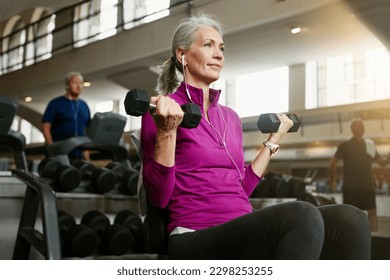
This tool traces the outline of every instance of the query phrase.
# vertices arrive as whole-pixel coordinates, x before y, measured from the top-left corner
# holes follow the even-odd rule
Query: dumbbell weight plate
[[[151,111],[155,110],[156,104],[150,104],[149,99],[148,93],[146,91],[139,89],[131,89],[127,94],[124,101],[125,110],[128,115],[135,116],[139,116],[144,115],[147,111],[151,110]],[[184,116],[180,126],[186,128],[196,128],[199,124],[202,118],[201,112],[199,106],[193,103],[189,103],[181,106],[184,113]]]
[[[148,94],[146,91],[139,89],[131,89],[127,94],[125,98],[124,104],[125,106],[125,110],[128,115],[135,116],[140,116],[146,113],[149,109],[150,104]]]
[[[253,198],[261,198],[268,197],[268,195],[270,190],[270,186],[268,181],[267,178],[264,177],[257,185],[250,197]]]
[[[98,243],[98,238],[95,232],[94,232],[89,228],[84,225],[76,225],[75,218],[62,210],[58,210],[58,219],[60,231],[61,243],[62,252],[64,256],[84,258],[90,255],[97,249]]]
[[[52,177],[53,174],[56,169],[63,165],[59,160],[51,158],[45,158],[39,163],[38,168],[38,174],[43,178],[48,178]]]
[[[202,115],[199,106],[195,104],[191,103],[188,103],[181,106],[181,107],[184,113],[183,119],[180,125],[181,127],[188,128],[196,128],[199,124],[202,118]]]
[[[281,198],[286,197],[288,190],[288,185],[286,180],[285,180],[281,174],[276,173],[272,172],[268,172],[265,176],[269,183],[269,187],[270,187],[268,195],[268,197]]]
[[[117,183],[116,176],[114,172],[106,168],[98,168],[93,171],[90,180],[95,192],[99,193],[100,194],[106,193],[114,189]]]
[[[80,171],[82,175],[82,180],[89,180],[89,177],[93,172],[96,168],[94,164],[85,160],[81,160],[76,162],[72,165],[77,169],[80,170]]]
[[[133,169],[129,170],[127,170],[123,175],[121,179],[121,183],[119,189],[119,191],[123,194],[131,195],[135,195],[137,194],[137,190],[138,184],[139,173],[137,170]]]
[[[145,252],[146,227],[141,218],[139,215],[131,211],[131,210],[126,209],[121,211],[116,215],[116,216],[114,220],[114,224],[119,224],[130,230],[130,231],[133,235],[135,240],[134,242],[133,249],[138,252]]]
[[[117,187],[119,191],[123,194],[129,195],[133,195],[137,194],[137,187],[138,183],[139,171],[135,169],[131,168],[130,169],[126,167],[122,164],[118,162],[110,162],[110,163],[106,165],[106,168],[112,171],[116,174],[117,183]]]
[[[96,233],[86,226],[81,224],[78,224],[69,229],[69,231],[65,234],[64,239],[64,246],[66,250],[70,250],[73,257],[83,258],[92,255],[97,248],[99,243],[99,239],[96,234]]]
[[[126,253],[131,247],[134,241],[134,238],[130,231],[122,226],[118,225],[111,225],[109,220],[107,216],[100,212],[96,210],[91,210],[85,213],[81,219],[81,224],[85,225],[89,227],[98,235],[100,239],[100,243],[99,247],[103,254],[109,254],[120,255]]]
[[[123,210],[119,212],[118,212],[114,220],[114,224],[120,224],[124,226],[130,230],[131,232],[135,233],[138,231],[142,230],[142,228],[143,224],[141,219],[138,214],[135,213],[130,210]]]
[[[98,236],[101,236],[104,231],[110,225],[110,221],[107,216],[96,210],[90,210],[82,216],[81,220],[81,224],[85,225],[92,229],[94,232],[98,234]]]
[[[118,224],[115,224],[108,227],[104,232],[101,238],[101,243],[100,250],[105,254],[122,255],[126,253],[130,250],[133,245],[134,241],[134,237],[130,230]]]
[[[288,181],[288,197],[291,197],[301,199],[303,198],[306,190],[306,182],[302,179],[291,177]]]
[[[54,174],[55,182],[56,180],[55,189],[58,191],[68,192],[75,189],[76,188],[80,185],[81,181],[81,174],[79,170],[71,166],[61,165],[63,166],[58,167]]]
[[[115,188],[120,190],[121,192],[122,178],[124,173],[126,172],[127,168],[122,164],[114,161],[109,163],[106,166],[106,168],[114,172],[116,176],[116,184]]]
[[[298,131],[301,124],[301,120],[299,118],[296,114],[287,114],[288,117],[293,121],[293,125],[289,130],[288,132],[296,132]]]
[[[122,174],[127,170],[127,167],[126,167],[122,164],[120,162],[116,162],[115,161],[108,163],[106,166],[106,168],[115,172],[115,173]]]

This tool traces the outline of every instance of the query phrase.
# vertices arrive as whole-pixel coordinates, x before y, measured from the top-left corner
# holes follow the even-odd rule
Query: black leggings
[[[371,235],[367,215],[362,211],[350,205],[338,204],[316,207],[308,202],[294,201],[270,206],[217,226],[192,232],[173,235],[169,238],[168,253],[168,259],[274,259],[288,260],[293,259],[303,260],[320,259],[370,259]]]

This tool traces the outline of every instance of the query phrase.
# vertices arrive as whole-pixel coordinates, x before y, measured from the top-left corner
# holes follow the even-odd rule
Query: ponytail
[[[156,90],[158,94],[166,95],[175,91],[175,90],[178,86],[180,82],[177,75],[176,71],[176,67],[175,63],[176,59],[174,57],[170,57],[172,58],[166,61],[160,66],[162,70],[158,78]]]

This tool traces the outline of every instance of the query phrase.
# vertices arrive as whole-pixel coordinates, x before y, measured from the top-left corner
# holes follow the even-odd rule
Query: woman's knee
[[[333,224],[339,228],[347,227],[350,230],[357,230],[360,232],[365,232],[365,231],[369,232],[369,222],[367,214],[363,211],[359,209],[354,206],[346,204],[333,204],[331,205],[325,205],[318,208],[322,215],[325,223],[329,224]]]
[[[302,201],[295,201],[293,202],[289,202],[286,211],[286,216],[291,219],[296,223],[301,224],[307,225],[308,224],[313,226],[318,229],[323,229],[323,223],[322,216],[317,207],[312,204],[308,202]]]

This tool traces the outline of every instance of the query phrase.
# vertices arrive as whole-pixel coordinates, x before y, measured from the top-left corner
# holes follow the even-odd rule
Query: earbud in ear
[[[182,59],[182,65],[185,66],[186,66],[185,59],[185,57],[183,53],[181,57]]]

